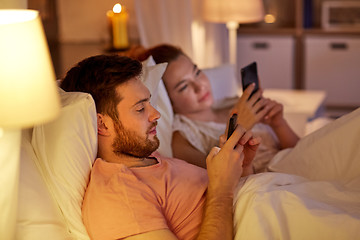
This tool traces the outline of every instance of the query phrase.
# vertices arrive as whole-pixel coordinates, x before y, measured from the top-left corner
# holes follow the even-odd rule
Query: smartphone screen
[[[249,98],[259,89],[259,83],[257,69],[257,64],[256,62],[252,62],[252,63],[246,66],[241,69],[241,73],[243,92],[251,83],[255,83],[255,87]]]
[[[237,125],[236,122],[237,118],[237,114],[233,114],[229,120],[228,129],[227,138],[228,140],[234,131]]]

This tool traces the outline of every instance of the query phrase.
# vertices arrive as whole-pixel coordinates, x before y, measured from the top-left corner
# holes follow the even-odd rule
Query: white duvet
[[[234,213],[235,219],[234,223],[236,231],[235,239],[317,239],[360,239],[360,178],[347,184],[334,181],[314,181],[308,180],[302,177],[280,173],[262,173],[264,174],[254,175],[242,180],[240,189],[236,195]]]
[[[360,239],[360,108],[352,113],[337,120],[316,132],[302,139],[295,148],[280,152],[273,160],[269,167],[272,172],[253,175],[241,180],[237,193],[234,199],[234,219],[235,239],[317,239]]]

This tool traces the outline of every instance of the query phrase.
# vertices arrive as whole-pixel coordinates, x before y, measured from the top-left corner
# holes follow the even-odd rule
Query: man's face
[[[156,135],[156,127],[160,114],[156,109],[151,106],[150,101],[150,92],[137,77],[117,87],[118,94],[121,93],[122,99],[117,106],[118,113],[120,122],[114,121],[114,129],[116,136],[113,142],[113,151],[117,156],[126,155],[141,158],[147,157],[159,147],[159,140]]]

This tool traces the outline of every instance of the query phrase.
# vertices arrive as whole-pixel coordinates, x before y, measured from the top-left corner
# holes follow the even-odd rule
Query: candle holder
[[[118,3],[114,5],[113,9],[108,11],[107,14],[110,37],[111,41],[110,42],[110,46],[105,50],[112,52],[123,51],[128,50],[130,45],[129,43],[127,27],[128,19],[128,14],[124,6],[122,6]]]

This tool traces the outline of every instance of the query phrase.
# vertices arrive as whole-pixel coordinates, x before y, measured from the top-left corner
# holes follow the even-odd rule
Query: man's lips
[[[148,132],[149,134],[153,134],[156,135],[157,131],[156,130],[157,122],[155,122],[150,128]]]
[[[157,131],[156,132],[156,127],[153,127],[153,128],[149,130],[149,134],[153,134],[156,135]]]

